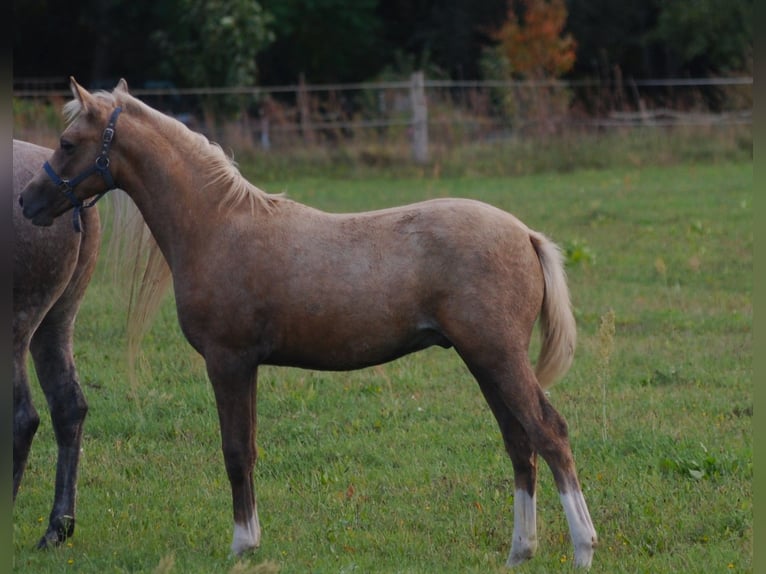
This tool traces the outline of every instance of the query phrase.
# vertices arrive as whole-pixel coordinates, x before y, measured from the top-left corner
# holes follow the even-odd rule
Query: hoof
[[[506,567],[512,568],[520,565],[530,560],[534,556],[534,552],[528,552],[524,553],[512,553],[510,554],[506,563]]]
[[[591,567],[595,546],[595,542],[592,544],[581,544],[577,546],[576,545],[574,563],[575,567],[588,569]]]
[[[506,567],[513,567],[518,566],[530,560],[536,553],[537,546],[536,542],[524,545],[519,544],[517,545],[513,545],[506,563]]]
[[[40,540],[37,545],[37,549],[45,549],[59,546],[74,534],[75,524],[75,520],[73,516],[64,515],[51,520],[48,528],[45,534]]]
[[[230,556],[237,557],[249,552],[255,551],[260,546],[261,538],[261,531],[257,516],[257,513],[248,524],[244,525],[234,524],[234,535],[230,551]]]

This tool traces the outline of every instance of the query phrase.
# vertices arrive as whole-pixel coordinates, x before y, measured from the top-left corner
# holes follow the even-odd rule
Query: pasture
[[[126,289],[113,285],[106,248],[79,317],[74,349],[89,408],[83,444],[76,534],[64,547],[45,553],[33,549],[46,524],[57,452],[42,394],[34,381],[35,402],[43,418],[13,512],[14,570],[21,572],[501,572],[511,544],[513,494],[512,471],[494,421],[475,382],[453,351],[434,348],[379,367],[344,374],[266,367],[259,374],[259,457],[255,481],[263,533],[262,549],[241,561],[227,558],[231,521],[230,492],[223,465],[213,394],[202,363],[180,333],[171,296],[144,340],[139,387],[128,384],[125,356]],[[292,198],[331,211],[365,210],[442,196],[478,198],[509,211],[558,242],[567,252],[570,286],[580,333],[573,369],[551,389],[551,400],[568,422],[580,479],[600,539],[591,572],[752,572],[752,335],[753,179],[751,162],[618,168],[505,178],[479,177],[337,179],[311,176],[262,182],[249,164],[240,165],[244,175],[270,192],[287,192]],[[538,495],[538,555],[518,572],[570,571],[573,549],[550,471],[541,461]]]

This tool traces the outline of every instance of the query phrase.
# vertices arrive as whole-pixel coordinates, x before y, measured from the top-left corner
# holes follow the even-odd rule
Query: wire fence
[[[427,161],[429,146],[507,139],[573,130],[600,130],[647,127],[752,125],[753,77],[683,78],[633,80],[615,76],[607,80],[481,81],[457,81],[426,78],[418,71],[407,80],[399,81],[309,85],[302,79],[295,85],[177,88],[164,81],[131,87],[131,92],[154,107],[219,140],[238,138],[238,143],[267,149],[297,146],[352,144],[362,142],[381,142],[410,145],[416,161]],[[14,79],[14,100],[36,103],[57,103],[71,97],[66,78]],[[89,87],[111,89],[115,83]]]

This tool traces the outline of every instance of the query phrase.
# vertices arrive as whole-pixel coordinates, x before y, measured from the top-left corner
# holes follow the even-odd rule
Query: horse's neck
[[[169,265],[174,272],[208,240],[210,235],[218,228],[222,210],[218,206],[218,195],[212,186],[210,191],[199,192],[207,182],[198,167],[184,160],[184,155],[176,152],[148,153],[144,150],[132,158],[130,172],[126,177],[125,191],[130,195],[141,213]]]

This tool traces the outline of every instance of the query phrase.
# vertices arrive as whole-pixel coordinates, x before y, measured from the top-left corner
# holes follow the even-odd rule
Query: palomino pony
[[[23,213],[37,225],[50,225],[57,216],[116,185],[129,195],[142,215],[171,270],[180,327],[190,343],[204,358],[217,403],[225,464],[232,491],[234,528],[231,550],[235,555],[259,546],[261,534],[254,489],[257,369],[262,364],[329,370],[351,370],[379,364],[433,345],[454,348],[474,375],[499,425],[515,474],[513,539],[507,564],[516,565],[532,557],[537,547],[535,490],[538,452],[551,468],[569,526],[577,565],[589,567],[597,538],[578,480],[565,422],[548,400],[543,390],[571,366],[576,332],[560,251],[552,242],[511,215],[481,202],[458,199],[439,199],[402,207],[354,214],[328,214],[280,196],[266,194],[245,180],[217,145],[131,96],[123,79],[112,92],[90,93],[71,80],[74,99],[64,107],[69,124],[54,155],[22,193]],[[534,370],[527,355],[531,334],[539,315],[543,344]]]
[[[46,228],[33,226],[23,218],[17,200],[19,193],[54,151],[30,143],[13,140],[13,213],[14,235],[13,302],[14,367],[13,378],[14,419],[13,432],[13,496],[15,500],[27,462],[32,441],[41,419],[32,404],[27,371],[27,360],[30,349],[38,377],[48,403],[58,447],[58,455],[54,501],[46,532],[38,544],[40,548],[57,545],[73,534],[75,522],[76,487],[83,424],[88,408],[80,387],[73,357],[72,342],[74,325],[80,304],[95,267],[101,236],[99,216],[96,210],[83,211],[78,222],[81,232],[77,233],[69,219],[61,218]]]

